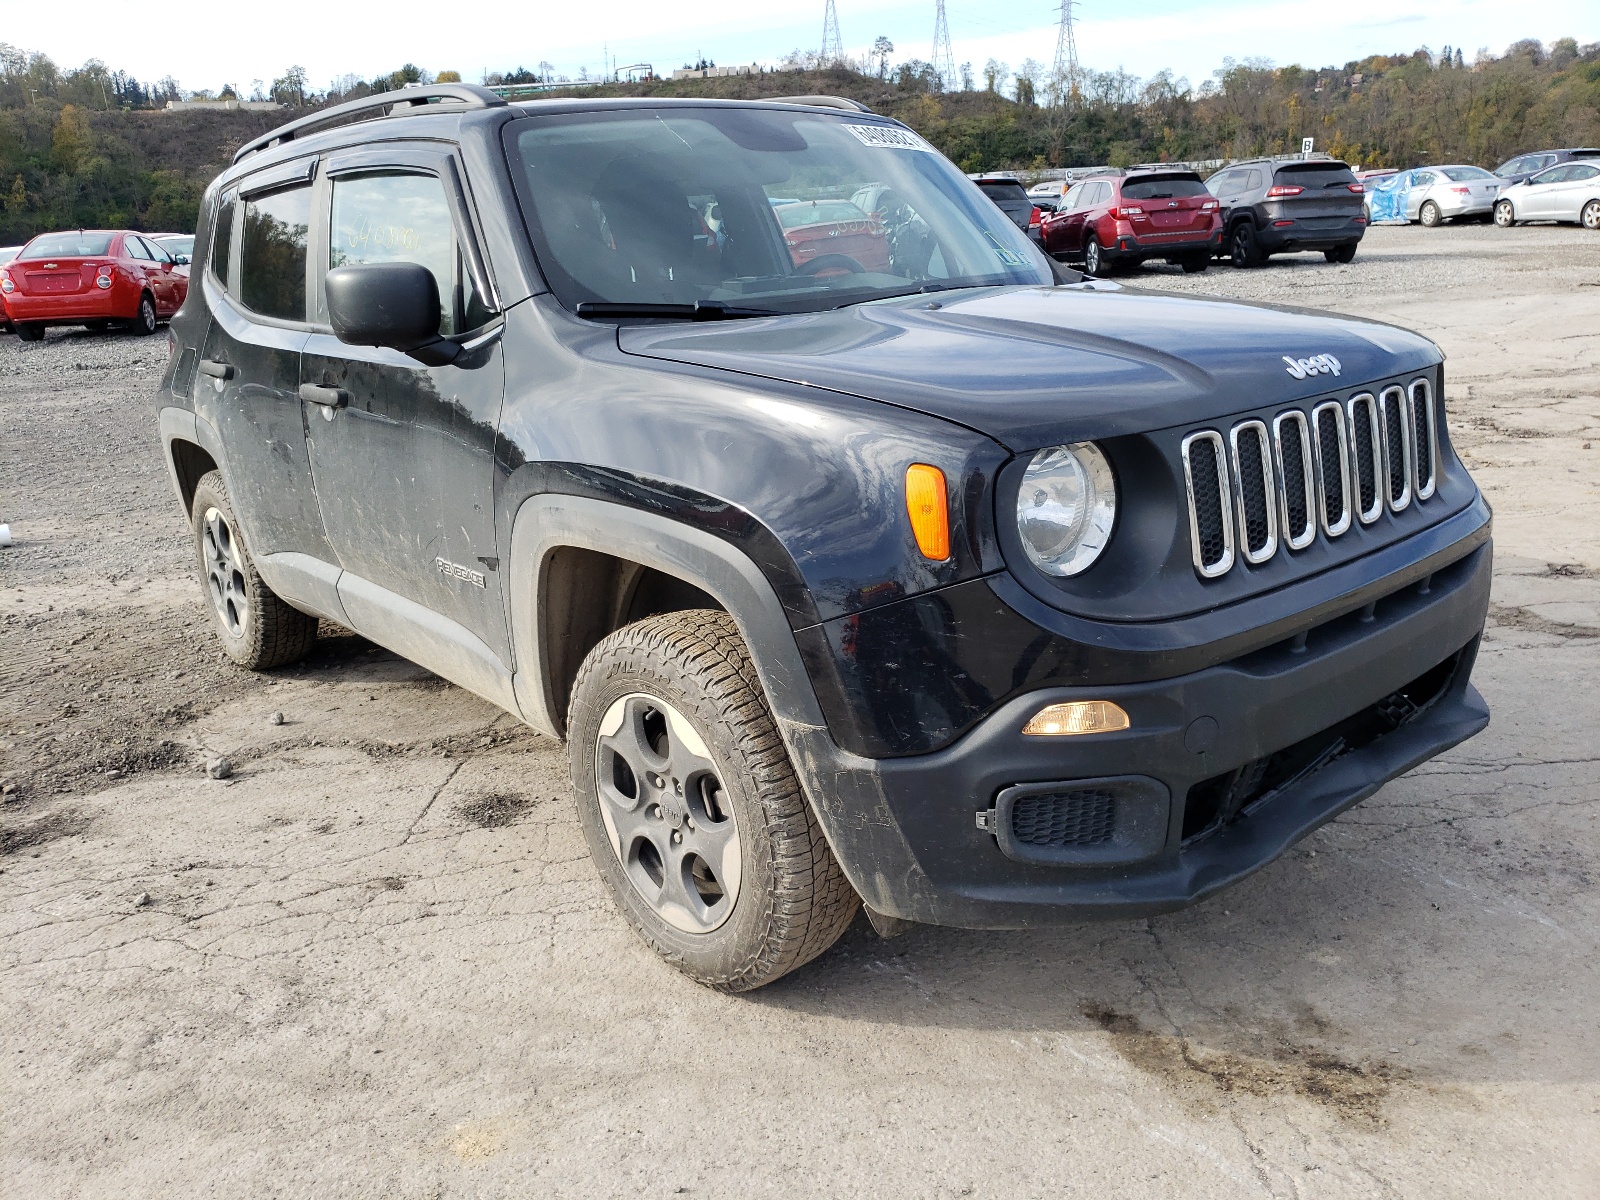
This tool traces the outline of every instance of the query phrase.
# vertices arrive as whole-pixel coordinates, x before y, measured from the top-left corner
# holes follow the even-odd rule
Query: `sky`
[[[476,0],[455,10],[408,0],[358,6],[333,0],[289,0],[223,5],[213,0],[165,0],[157,13],[143,0],[72,0],[70,20],[56,4],[1,0],[0,41],[47,54],[64,68],[95,58],[150,82],[170,74],[190,90],[233,84],[247,95],[256,79],[268,84],[291,64],[302,65],[318,89],[342,75],[382,75],[409,61],[434,72],[454,68],[467,80],[547,60],[569,76],[602,73],[607,54],[619,65],[648,61],[661,74],[703,55],[723,65],[746,62],[774,63],[790,50],[820,47],[825,0],[785,0],[779,4],[688,5],[680,0],[608,0],[602,5],[554,4],[547,0]],[[1377,17],[1368,5],[1291,0],[1081,0],[1077,35],[1080,62],[1087,68],[1122,69],[1145,78],[1165,68],[1199,86],[1227,57],[1265,57],[1278,65],[1335,66],[1372,54],[1462,46],[1469,61],[1481,46],[1498,53],[1518,38],[1600,40],[1600,4],[1593,0],[1542,0],[1526,9],[1497,0],[1388,0]],[[1017,69],[1029,56],[1049,66],[1055,55],[1059,9],[1045,0],[946,0],[956,63],[971,62],[976,73],[990,56]],[[895,43],[894,60],[931,58],[935,0],[836,0],[845,51],[862,57],[879,34]]]

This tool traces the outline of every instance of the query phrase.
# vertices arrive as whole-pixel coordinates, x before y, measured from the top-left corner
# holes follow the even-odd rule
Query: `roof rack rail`
[[[769,97],[760,98],[772,103],[781,103],[813,107],[828,108],[859,112],[873,112],[870,108],[864,104],[848,98],[822,95],[799,95],[797,96]]]
[[[231,161],[238,163],[249,155],[342,123],[348,119],[373,110],[401,106],[413,108],[440,102],[452,108],[488,108],[505,106],[507,102],[487,89],[476,85],[448,83],[420,86],[410,86],[393,91],[378,93],[316,112],[282,126],[241,146]]]

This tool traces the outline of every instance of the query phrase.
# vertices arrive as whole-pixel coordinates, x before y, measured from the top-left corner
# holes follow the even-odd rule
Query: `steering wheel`
[[[835,273],[865,273],[865,267],[856,260],[844,254],[831,253],[822,255],[798,267],[794,273],[804,275],[819,275],[824,272]]]

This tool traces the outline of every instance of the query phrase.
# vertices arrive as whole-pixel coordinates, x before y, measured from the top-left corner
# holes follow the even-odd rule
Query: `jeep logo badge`
[[[1285,355],[1282,360],[1287,364],[1286,369],[1297,380],[1321,374],[1330,374],[1336,377],[1341,373],[1341,362],[1331,354],[1321,354],[1309,358],[1297,359]]]

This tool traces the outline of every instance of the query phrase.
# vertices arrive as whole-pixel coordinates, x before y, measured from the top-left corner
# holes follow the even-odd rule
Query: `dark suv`
[[[1244,877],[1389,780],[1483,728],[1489,714],[1468,681],[1489,599],[1490,512],[1449,443],[1439,349],[1392,326],[1057,279],[1051,263],[950,163],[908,128],[843,102],[551,99],[511,105],[474,86],[442,85],[357,101],[292,123],[244,147],[204,196],[193,279],[159,395],[159,429],[220,643],[242,667],[268,669],[305,654],[326,618],[412,659],[567,744],[581,828],[617,906],[648,943],[692,977],[728,991],[761,986],[827,949],[863,904],[881,933],[915,922],[997,929],[1157,913],[1186,906]],[[842,252],[794,259],[773,204],[831,203],[876,185],[925,236],[894,239],[871,269]]]
[[[1043,210],[1028,194],[1021,182],[1014,176],[1006,174],[980,174],[968,176],[1007,216],[1037,244],[1041,242],[1041,222]]]
[[[1262,159],[1232,164],[1210,177],[1206,186],[1220,203],[1225,252],[1236,268],[1260,266],[1274,253],[1321,250],[1329,262],[1351,263],[1368,224],[1363,202],[1364,188],[1346,163],[1335,159]]]

